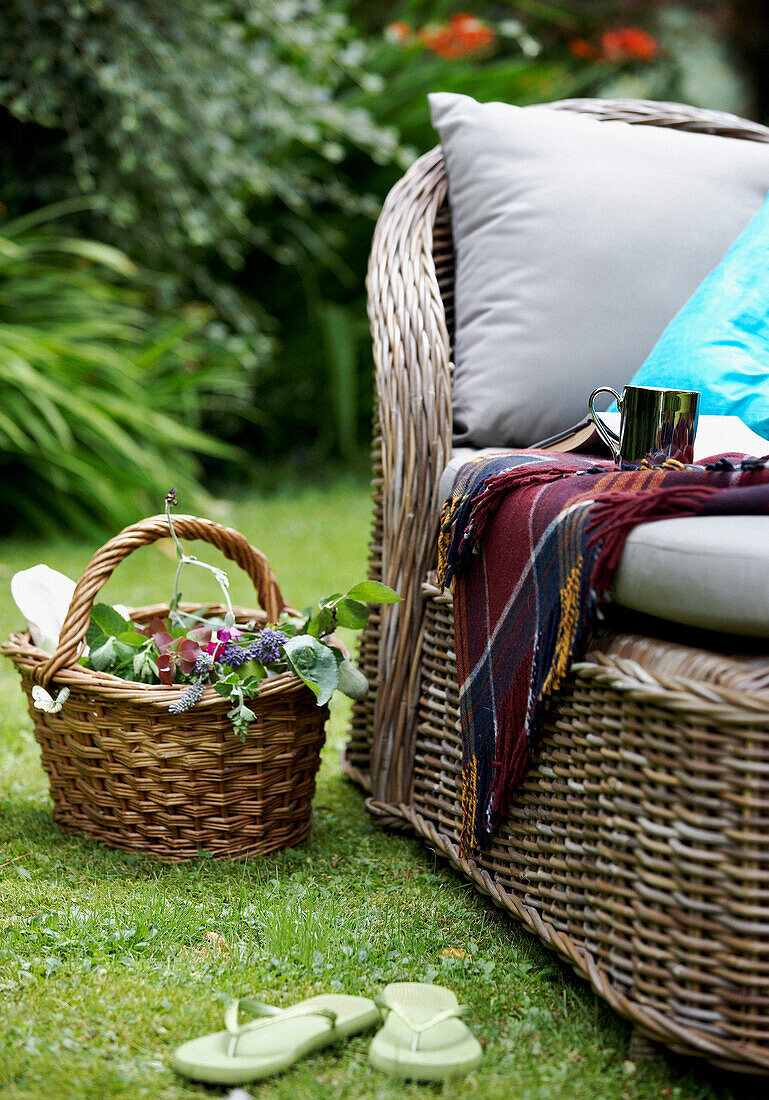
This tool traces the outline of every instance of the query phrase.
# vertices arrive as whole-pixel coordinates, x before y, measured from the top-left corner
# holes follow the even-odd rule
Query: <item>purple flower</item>
[[[201,699],[204,693],[204,685],[201,679],[188,686],[178,699],[170,704],[168,708],[169,712],[173,714],[178,714],[192,709]]]
[[[240,645],[232,641],[228,641],[222,648],[217,658],[220,663],[236,669],[245,663],[250,659],[248,650],[244,650]]]
[[[248,649],[249,656],[260,664],[267,665],[278,663],[281,659],[280,649],[289,639],[280,631],[266,627],[259,632],[256,638],[251,644]]]
[[[222,654],[226,648],[226,644],[242,635],[242,631],[235,627],[219,629],[215,635],[215,640],[213,639],[207,644],[205,648],[208,653],[212,654],[215,661],[222,661]]]

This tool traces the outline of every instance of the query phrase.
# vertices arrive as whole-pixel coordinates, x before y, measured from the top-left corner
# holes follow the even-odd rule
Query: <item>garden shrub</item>
[[[54,227],[52,217],[72,212],[72,201],[0,224],[0,529],[92,532],[96,529],[115,529],[153,510],[171,484],[179,484],[190,502],[204,503],[206,496],[197,484],[198,456],[205,454],[233,459],[237,452],[197,430],[204,404],[244,400],[242,376],[217,369],[207,344],[205,362],[199,340],[208,313],[197,306],[173,317],[148,312],[140,274],[128,258],[112,246],[71,236]]]
[[[322,264],[328,245],[318,230],[319,210],[343,209],[348,216],[366,205],[357,188],[346,183],[337,166],[352,145],[379,162],[400,156],[395,131],[375,124],[363,106],[344,106],[338,92],[349,85],[380,90],[381,83],[362,69],[363,51],[344,16],[319,0],[164,0],[7,0],[0,9],[0,105],[7,113],[2,130],[2,164],[10,184],[8,202],[26,207],[77,193],[98,196],[101,203],[88,219],[88,230],[124,249],[135,261],[168,274],[165,290],[210,300],[231,331],[242,336],[231,345],[243,364],[255,366],[270,349],[259,307],[238,293],[232,277],[250,255],[290,263],[297,254],[315,255]]]

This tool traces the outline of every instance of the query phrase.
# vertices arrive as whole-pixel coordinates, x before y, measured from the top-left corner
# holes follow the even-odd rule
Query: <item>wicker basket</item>
[[[86,633],[95,596],[118,564],[135,549],[170,535],[166,517],[156,516],[124,529],[93,556],[75,590],[57,650],[53,657],[32,645],[27,633],[13,634],[1,649],[19,668],[54,801],[56,822],[64,829],[84,833],[122,851],[148,853],[163,860],[184,861],[204,851],[215,858],[260,855],[302,842],[310,834],[314,788],[328,712],[300,679],[288,672],[268,679],[251,705],[257,717],[243,743],[234,735],[226,712],[232,704],[209,687],[193,711],[173,716],[167,708],[184,688],[134,683],[77,665],[77,655]],[[177,516],[173,526],[181,538],[207,541],[242,568],[253,582],[261,611],[236,609],[237,621],[274,622],[287,606],[265,556],[234,530],[190,516]],[[57,690],[67,685],[71,693],[60,713],[47,714],[32,706],[31,689],[36,682]],[[135,609],[130,616],[139,623],[169,613],[167,604]]]

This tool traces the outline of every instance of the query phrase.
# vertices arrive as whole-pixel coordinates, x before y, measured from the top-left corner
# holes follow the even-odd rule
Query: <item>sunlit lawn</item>
[[[0,780],[0,1095],[11,1098],[192,1097],[218,1094],[178,1079],[169,1067],[170,1053],[185,1038],[221,1027],[222,994],[245,994],[282,1006],[313,993],[332,990],[372,995],[390,980],[442,981],[456,990],[485,1049],[485,1063],[470,1079],[441,1086],[401,1085],[368,1067],[366,1036],[307,1060],[285,1076],[251,1087],[251,1095],[267,1098],[378,1098],[447,1096],[525,1100],[536,1098],[731,1097],[748,1095],[745,1085],[732,1089],[707,1068],[678,1063],[652,1068],[627,1062],[627,1029],[568,969],[417,843],[371,826],[359,791],[341,776],[338,758],[347,716],[345,705],[335,707],[317,794],[314,838],[302,847],[272,857],[220,863],[203,860],[177,867],[128,856],[58,832],[15,672],[5,661],[1,670]],[[253,490],[215,516],[239,528],[269,555],[289,600],[299,607],[364,577],[369,504],[363,483],[339,480],[322,490],[308,488],[266,499]],[[11,542],[0,553],[0,628],[4,634],[19,624],[7,584],[13,571],[42,560],[74,577],[80,574],[93,547]],[[108,599],[139,604],[168,598],[173,563],[159,548],[148,548],[126,561],[104,592]],[[218,956],[205,952],[206,931],[218,932],[228,948]],[[248,582],[231,570],[234,598],[249,604]],[[215,599],[204,577],[200,591],[184,591],[189,598]],[[447,947],[460,949],[467,958],[442,957]]]

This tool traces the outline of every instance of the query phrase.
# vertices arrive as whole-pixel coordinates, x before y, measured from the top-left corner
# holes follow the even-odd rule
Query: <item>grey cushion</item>
[[[676,623],[730,634],[769,637],[769,516],[729,516],[671,518],[644,524],[633,529],[628,537],[615,576],[611,600],[618,605]],[[472,457],[485,453],[495,453],[493,448],[481,451],[456,449],[440,480],[441,502],[450,493],[458,469]]]
[[[677,623],[732,634],[769,637],[769,516],[755,515],[672,518],[639,525],[628,536],[615,576],[611,599],[619,605]]]
[[[455,443],[480,447],[527,446],[584,418],[588,394],[599,384],[627,385],[669,322],[758,209],[769,186],[769,144],[596,119],[543,107],[519,108],[499,103],[479,104],[464,95],[439,93],[430,96],[431,113],[445,153],[456,260],[456,365],[453,386]]]

